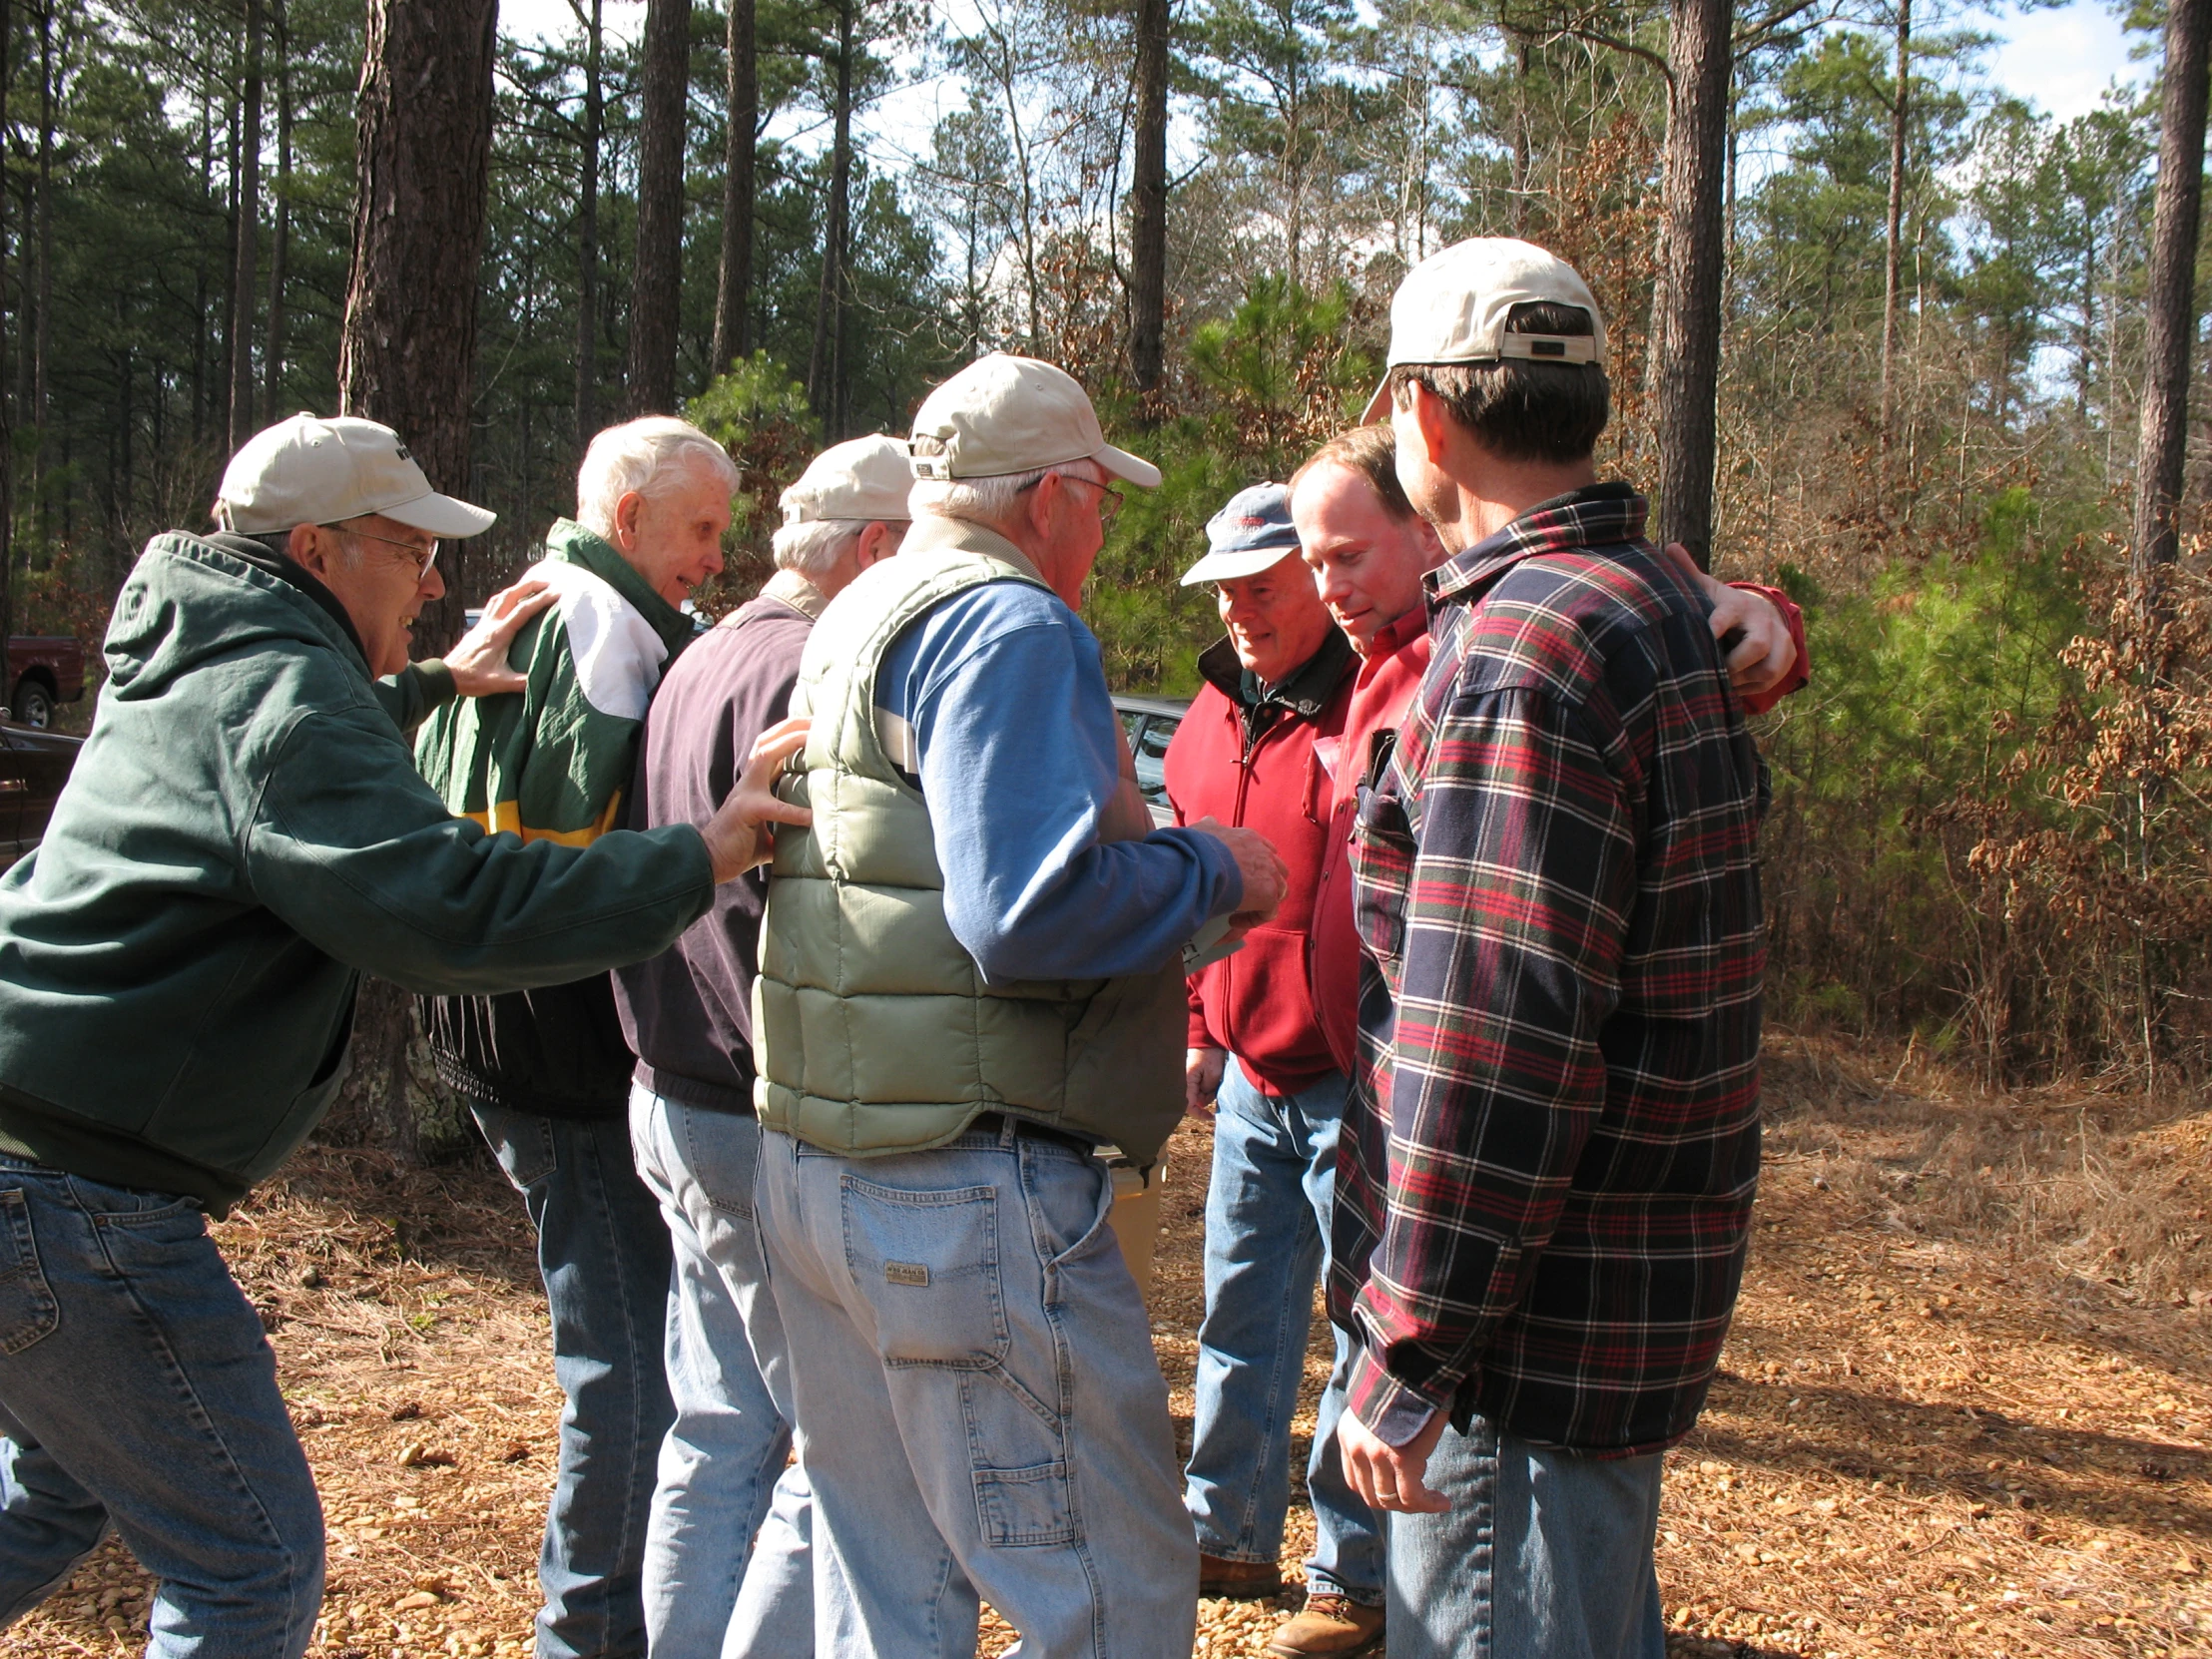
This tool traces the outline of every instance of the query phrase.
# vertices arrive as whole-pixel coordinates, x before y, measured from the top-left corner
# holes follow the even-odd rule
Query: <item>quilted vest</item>
[[[1117,1146],[1141,1166],[1152,1162],[1181,1115],[1185,992],[1179,961],[1151,974],[1109,979],[989,982],[949,927],[930,818],[921,794],[899,776],[878,735],[874,690],[881,662],[892,641],[933,607],[968,588],[1002,580],[1045,586],[1014,545],[980,527],[924,518],[902,553],[867,570],[829,606],[810,638],[790,708],[814,719],[801,773],[784,792],[813,810],[811,830],[778,832],[753,998],[760,1123],[845,1156],[879,1155],[944,1145],[982,1113],[998,1112]]]

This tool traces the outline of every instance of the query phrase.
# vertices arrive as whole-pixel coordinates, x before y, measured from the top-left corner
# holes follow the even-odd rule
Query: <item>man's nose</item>
[[[437,566],[433,564],[423,575],[418,586],[418,592],[425,603],[434,602],[443,597],[447,590],[443,577]]]

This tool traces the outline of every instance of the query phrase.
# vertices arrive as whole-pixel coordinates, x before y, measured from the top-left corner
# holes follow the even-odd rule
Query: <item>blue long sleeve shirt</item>
[[[1212,916],[1233,912],[1242,900],[1242,880],[1229,849],[1214,835],[1182,829],[1159,830],[1139,840],[1099,841],[1100,823],[1119,786],[1119,740],[1097,640],[1052,593],[1010,580],[965,590],[937,606],[892,643],[878,674],[875,702],[911,732],[912,754],[898,763],[917,778],[929,811],[951,929],[989,979],[1092,978],[1159,970]]]

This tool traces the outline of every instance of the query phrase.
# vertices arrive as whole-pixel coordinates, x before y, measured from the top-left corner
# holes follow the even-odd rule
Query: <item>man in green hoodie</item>
[[[440,595],[435,538],[477,534],[493,515],[435,493],[392,431],[368,421],[297,416],[255,437],[231,462],[216,509],[220,533],[157,536],[116,599],[95,725],[40,847],[0,879],[0,1625],[38,1604],[113,1527],[158,1580],[149,1654],[294,1659],[311,1638],[322,1582],[322,1517],[258,1319],[205,1230],[287,1157],[317,1121],[342,1080],[358,975],[372,971],[421,992],[491,992],[566,980],[657,953],[709,907],[714,887],[765,855],[765,820],[796,821],[765,787],[795,734],[765,741],[746,777],[710,826],[608,835],[583,848],[523,842],[455,819],[415,771],[402,728],[461,689],[450,667],[407,668],[409,630],[422,605]]]
[[[499,995],[446,995],[423,1000],[424,1024],[439,1075],[462,1096],[531,1215],[550,1310],[555,1374],[565,1392],[557,1476],[541,1549],[538,1659],[633,1659],[647,1650],[643,1571],[658,1455],[674,1412],[662,1358],[672,1267],[671,1237],[633,1161],[627,1119],[633,1064],[606,971]],[[720,569],[738,470],[714,438],[680,419],[650,416],[605,429],[591,441],[579,471],[577,519],[556,521],[529,575],[557,592],[555,606],[521,631],[512,656],[526,683],[518,693],[439,708],[416,744],[419,769],[455,814],[522,838],[586,846],[622,822],[647,706],[667,667],[695,635],[694,619],[679,608],[695,585]]]

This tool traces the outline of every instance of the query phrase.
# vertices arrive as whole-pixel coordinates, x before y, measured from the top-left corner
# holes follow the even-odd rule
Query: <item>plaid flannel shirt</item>
[[[1763,928],[1755,843],[1767,777],[1709,635],[1707,607],[1642,538],[1647,504],[1624,485],[1594,485],[1540,505],[1430,575],[1434,656],[1388,757],[1360,791],[1354,851],[1362,944],[1361,1085],[1343,1129],[1332,1268],[1332,1312],[1357,1340],[1349,1405],[1382,1439],[1400,1444],[1442,1407],[1462,1426],[1475,1411],[1525,1439],[1595,1455],[1634,1455],[1674,1443],[1694,1422],[1718,1360],[1745,1263],[1757,1170]]]

